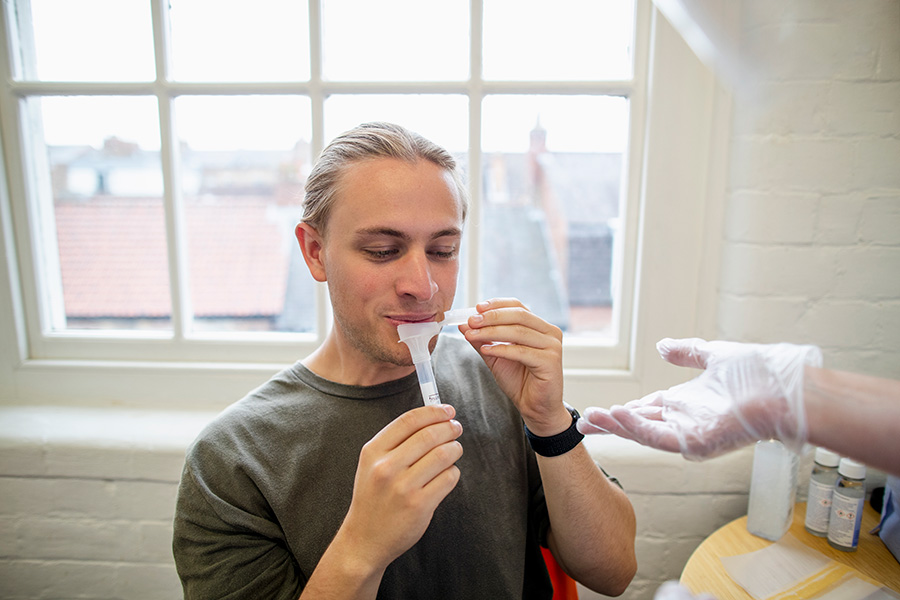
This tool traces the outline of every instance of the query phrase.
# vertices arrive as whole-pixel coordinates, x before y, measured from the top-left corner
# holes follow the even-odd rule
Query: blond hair
[[[446,170],[451,176],[462,206],[462,216],[464,221],[467,210],[467,191],[455,159],[448,151],[420,135],[395,124],[382,122],[373,122],[359,125],[335,138],[321,153],[306,182],[302,221],[323,233],[343,174],[350,166],[364,160],[378,158],[393,158],[413,163],[419,160],[427,160]]]

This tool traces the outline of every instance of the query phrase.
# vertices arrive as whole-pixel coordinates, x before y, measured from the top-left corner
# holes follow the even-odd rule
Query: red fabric
[[[546,548],[542,548],[544,559],[550,576],[554,591],[553,600],[578,600],[578,593],[575,581],[567,575],[556,561],[551,552]]]

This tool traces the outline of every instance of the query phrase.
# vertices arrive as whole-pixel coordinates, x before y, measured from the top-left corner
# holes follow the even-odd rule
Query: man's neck
[[[415,366],[401,366],[381,361],[374,361],[364,356],[357,350],[337,341],[332,332],[320,346],[311,354],[300,362],[318,376],[331,381],[345,385],[368,386],[375,385],[402,378],[414,372]]]

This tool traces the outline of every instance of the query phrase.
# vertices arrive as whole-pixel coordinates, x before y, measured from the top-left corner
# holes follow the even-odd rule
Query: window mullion
[[[160,155],[163,181],[163,196],[172,316],[173,335],[175,340],[183,340],[191,327],[192,315],[188,269],[187,244],[183,201],[179,183],[178,152],[175,133],[171,94],[168,85],[169,45],[168,3],[161,0],[152,2],[155,60],[157,73],[155,89],[158,103],[161,149]]]
[[[479,284],[481,267],[479,229],[477,225],[481,217],[482,189],[481,181],[482,177],[481,130],[483,91],[482,65],[483,43],[483,0],[471,0],[470,7],[470,70],[468,86],[469,106],[469,128],[468,187],[470,200],[468,218],[469,228],[466,272],[468,277],[465,288],[467,296],[465,304],[469,306],[474,305],[480,298]]]
[[[311,112],[311,157],[313,162],[325,146],[324,121],[324,103],[326,96],[323,84],[323,64],[322,5],[321,0],[309,0],[309,34],[310,84],[309,89]],[[318,339],[323,339],[330,327],[330,304],[325,284],[315,285],[316,327],[316,332]]]

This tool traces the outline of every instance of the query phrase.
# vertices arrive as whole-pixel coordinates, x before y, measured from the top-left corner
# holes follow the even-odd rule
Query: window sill
[[[186,449],[217,411],[143,410],[127,408],[69,407],[41,406],[0,406],[0,474],[7,476],[161,481],[177,483],[180,479]],[[584,442],[595,461],[619,480],[629,494],[714,493],[747,493],[753,447],[702,463],[686,461],[680,455],[653,450],[614,436],[588,436]]]
[[[0,390],[0,397],[6,397],[6,404],[35,405],[56,405],[76,408],[86,406],[111,407],[166,411],[196,410],[215,411],[223,409],[263,383],[289,364],[267,363],[153,361],[118,361],[37,359],[26,361],[14,369],[15,389]],[[638,381],[633,371],[608,369],[566,369],[564,373],[566,401],[582,411],[589,406],[606,406],[614,402],[619,403],[642,396]]]

